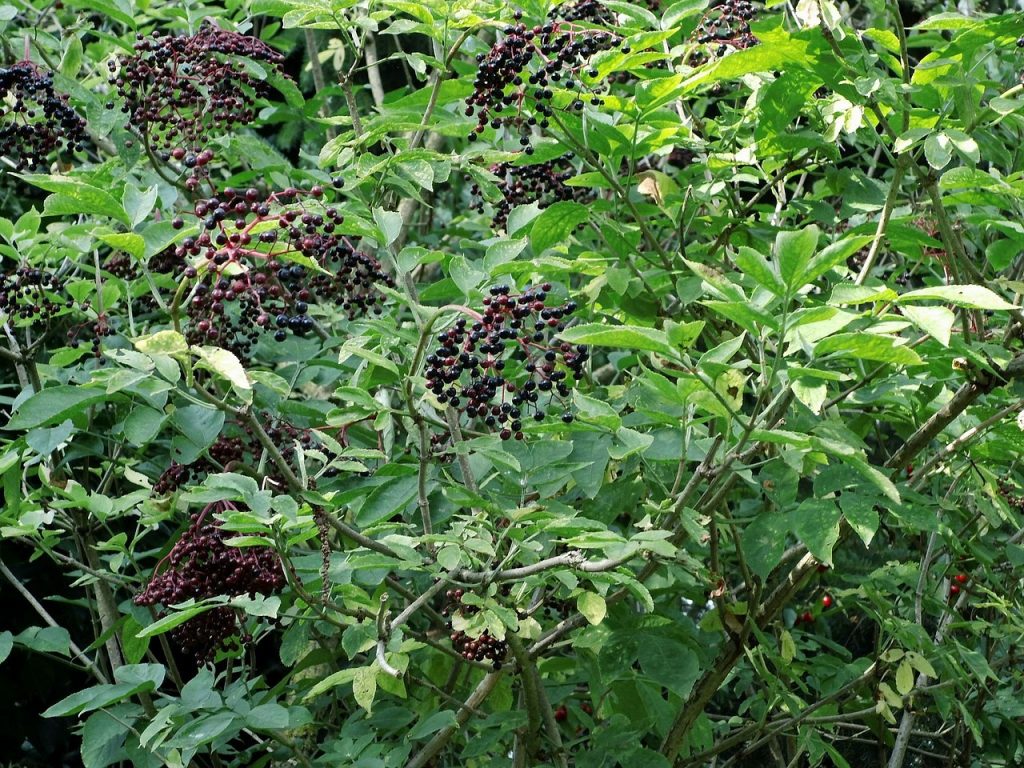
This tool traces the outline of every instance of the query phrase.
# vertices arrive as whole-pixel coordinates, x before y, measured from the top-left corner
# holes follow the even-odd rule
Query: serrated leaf
[[[568,328],[560,334],[563,339],[572,343],[581,343],[593,346],[660,352],[671,355],[674,351],[665,332],[655,329],[629,325],[613,326],[591,323]]]
[[[946,285],[919,289],[900,295],[896,301],[900,304],[917,301],[936,300],[967,308],[987,310],[1005,310],[1019,308],[1007,301],[991,290],[985,287],[976,285]]]
[[[585,205],[571,201],[561,201],[555,203],[544,210],[533,222],[530,233],[530,242],[534,253],[538,256],[551,247],[559,243],[565,242],[579,224],[586,222],[590,216],[590,211]]]

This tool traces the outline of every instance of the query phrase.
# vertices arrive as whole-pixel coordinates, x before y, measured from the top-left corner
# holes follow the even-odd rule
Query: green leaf
[[[28,183],[58,195],[59,199],[58,208],[63,215],[72,213],[102,215],[118,220],[127,226],[132,226],[131,220],[120,203],[108,192],[75,177],[40,174],[19,174],[20,178]],[[49,201],[55,198],[47,198],[47,211],[51,210]]]
[[[133,344],[138,351],[148,354],[171,355],[188,352],[188,345],[184,336],[179,332],[172,330],[163,330],[152,334],[134,339]]]
[[[364,709],[368,714],[372,712],[372,707],[377,688],[377,667],[375,663],[368,667],[363,667],[356,670],[353,680],[353,694],[357,704]]]
[[[275,702],[255,706],[246,716],[246,726],[258,730],[279,730],[287,728],[289,724],[288,709]]]
[[[124,756],[123,745],[127,733],[123,719],[105,711],[101,711],[91,714],[82,729],[80,752],[84,768],[103,768],[116,762]]]
[[[914,670],[910,663],[905,659],[898,665],[895,677],[896,689],[901,695],[906,695],[910,693],[914,686]]]
[[[1000,310],[1017,309],[1017,305],[1008,302],[991,290],[985,287],[976,285],[947,285],[919,289],[900,295],[897,300],[901,304],[911,302],[930,300],[936,300],[962,307],[986,310]]]
[[[904,340],[888,336],[866,333],[840,333],[825,338],[814,347],[814,356],[819,357],[832,354],[899,365],[916,365],[923,362],[914,350],[902,343]]]
[[[792,529],[795,536],[799,538],[816,558],[826,564],[832,565],[832,549],[838,541],[841,516],[840,512],[833,501],[828,500],[808,499],[801,503],[791,516]]]
[[[397,212],[376,208],[372,211],[374,220],[384,237],[384,242],[380,244],[386,247],[395,242],[399,236],[403,225],[403,221],[401,215]]]
[[[244,368],[239,360],[231,351],[217,347],[207,346],[193,348],[201,361],[196,366],[205,368],[228,380],[239,393],[248,393],[248,401],[251,401],[251,384]]]
[[[402,514],[411,501],[416,497],[418,489],[418,478],[414,475],[407,475],[403,477],[394,478],[372,490],[356,513],[355,519],[358,526],[367,527],[383,519]]]
[[[577,599],[577,606],[579,611],[587,620],[592,625],[600,624],[604,619],[607,613],[607,607],[605,599],[601,596],[595,593],[589,592],[582,592]]]
[[[757,282],[777,295],[782,296],[786,291],[786,285],[779,276],[776,264],[770,264],[764,255],[750,247],[740,246],[733,257],[733,261],[743,273],[751,277]]]
[[[458,722],[454,711],[450,710],[442,710],[429,715],[423,719],[406,734],[406,738],[417,740],[433,734],[445,728],[456,727]]]
[[[953,145],[945,133],[931,133],[925,140],[924,145],[924,152],[927,163],[935,170],[941,170],[949,163],[952,158]]]
[[[83,412],[90,405],[101,402],[109,402],[112,398],[104,390],[68,385],[61,385],[45,389],[33,395],[16,408],[12,417],[4,428],[10,430],[25,430],[59,423],[70,417]]]
[[[674,350],[665,332],[655,329],[631,325],[613,326],[592,323],[571,327],[562,332],[560,337],[571,343],[581,343],[593,346],[659,352],[666,354],[673,354]]]
[[[795,656],[796,648],[793,638],[790,632],[786,630],[782,630],[780,637],[780,654],[783,660],[787,662],[791,662]]]
[[[543,210],[533,223],[530,233],[530,243],[535,254],[539,256],[550,247],[566,241],[575,230],[577,226],[587,221],[590,216],[590,211],[585,205],[571,201],[560,201]]]
[[[746,553],[748,564],[753,572],[762,579],[766,578],[779,563],[785,550],[788,527],[784,516],[776,512],[764,512],[759,515],[744,528],[742,538],[743,547]]]
[[[920,306],[908,305],[902,307],[902,313],[916,325],[934,338],[947,348],[950,344],[952,329],[955,322],[955,315],[949,308],[934,306]]]
[[[6,660],[10,653],[13,647],[13,636],[11,632],[7,631],[0,632],[0,663]]]
[[[909,663],[916,671],[933,679],[937,678],[936,671],[930,662],[923,656],[916,652],[906,652],[906,659]]]
[[[805,275],[817,248],[820,232],[816,226],[812,225],[801,230],[788,232],[779,232],[776,237],[775,244],[775,254],[778,264],[779,272],[784,283],[791,291],[803,286],[806,282]]]
[[[194,617],[212,609],[219,607],[222,603],[203,602],[175,610],[171,613],[145,627],[135,635],[139,639],[146,638],[165,633]]]

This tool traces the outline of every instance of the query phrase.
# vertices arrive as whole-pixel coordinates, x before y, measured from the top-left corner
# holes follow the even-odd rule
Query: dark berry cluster
[[[718,56],[724,55],[729,48],[740,49],[750,48],[760,42],[751,32],[750,21],[754,19],[756,12],[754,4],[749,0],[723,0],[706,12],[694,32],[694,36],[697,42],[711,46],[712,52]]]
[[[488,660],[492,662],[495,671],[500,670],[503,662],[508,653],[508,645],[507,641],[497,639],[486,630],[477,637],[473,637],[463,631],[453,630],[450,635],[453,649],[467,660],[482,662]],[[446,604],[442,611],[442,615],[447,616],[457,613],[462,616],[468,616],[477,613],[479,609],[475,606],[463,605],[461,601],[465,591],[461,589],[455,589],[446,591]]]
[[[305,192],[292,188],[267,195],[254,188],[245,190],[225,189],[220,196],[197,201],[192,212],[200,224],[200,233],[186,237],[174,248],[177,259],[190,262],[184,271],[185,278],[196,279],[188,304],[189,326],[186,335],[191,343],[216,345],[229,349],[243,359],[248,357],[252,346],[263,333],[272,333],[275,339],[283,342],[290,333],[301,337],[319,329],[309,311],[313,304],[330,304],[341,309],[350,319],[371,310],[378,315],[382,310],[381,286],[394,287],[394,282],[376,258],[356,249],[348,239],[337,232],[344,219],[335,207],[323,204],[324,189],[316,184]],[[183,228],[184,220],[176,217],[172,225]],[[314,268],[296,262],[314,263]]]
[[[0,274],[0,310],[13,325],[22,322],[34,325],[47,325],[62,309],[73,307],[73,300],[61,298],[64,288],[64,281],[54,274],[33,267],[23,266],[8,274]]]
[[[86,122],[67,104],[67,96],[54,91],[52,74],[42,70],[29,61],[21,61],[7,68],[0,68],[0,156],[8,159],[18,171],[46,166],[53,151],[83,151],[86,137]]]
[[[497,186],[502,195],[502,200],[496,204],[492,222],[495,229],[503,230],[507,223],[508,216],[516,206],[537,202],[542,209],[558,201],[586,201],[591,194],[587,188],[570,186],[565,183],[577,174],[571,162],[574,155],[569,153],[551,160],[531,165],[519,165],[505,162],[492,166],[490,172],[499,178]],[[481,199],[475,206],[478,211],[483,211],[485,203]],[[472,191],[477,197],[480,193],[479,186],[474,185]]]
[[[553,114],[554,86],[574,93],[568,107],[578,111],[584,108],[583,90],[589,91],[591,103],[596,106],[602,104],[600,85],[587,86],[581,79],[583,72],[591,79],[598,77],[598,70],[588,64],[597,52],[620,46],[623,39],[607,31],[581,28],[571,22],[551,21],[529,28],[520,21],[522,13],[516,12],[516,23],[505,28],[503,39],[494,45],[488,53],[476,56],[479,66],[474,83],[474,92],[467,101],[466,116],[478,115],[478,123],[468,138],[473,142],[489,125],[496,129],[513,125],[519,132],[519,144],[532,153],[531,136],[533,127],[546,128]]]
[[[133,54],[109,62],[110,81],[123,101],[122,110],[130,116],[131,126],[145,135],[155,148],[190,171],[189,185],[195,188],[205,166],[213,159],[213,152],[205,146],[211,137],[252,122],[256,116],[255,103],[271,94],[267,83],[252,73],[264,64],[282,73],[283,56],[257,38],[221,29],[207,20],[195,35],[163,35],[158,29],[147,36],[138,35]],[[115,108],[115,102],[110,101],[107,108]]]
[[[498,429],[501,439],[523,439],[523,420],[529,416],[540,423],[552,409],[560,410],[562,420],[568,424],[573,420],[568,401],[571,387],[580,376],[589,356],[587,347],[556,341],[553,336],[565,328],[564,322],[577,308],[575,302],[551,305],[548,296],[553,287],[547,283],[515,296],[508,286],[495,286],[483,301],[485,307],[482,314],[474,313],[472,319],[459,318],[453,327],[437,335],[438,346],[427,357],[426,384],[439,401],[461,411],[487,428]]]
[[[1018,493],[1018,489],[1006,482],[1001,482],[999,486],[999,492],[1004,498],[1008,505],[1019,511],[1024,512],[1024,494]]]
[[[584,22],[596,24],[613,24],[615,20],[615,14],[598,0],[577,0],[574,2],[566,3],[551,10],[548,15],[549,19],[556,21],[560,19],[569,22]]]
[[[101,358],[101,348],[103,339],[115,335],[115,330],[109,322],[109,317],[105,314],[99,314],[95,319],[73,326],[67,331],[67,340],[69,347],[78,348],[82,342],[83,338],[88,338],[92,355],[97,358]]]
[[[138,268],[132,257],[128,254],[123,252],[113,252],[106,260],[103,265],[103,270],[116,277],[126,280],[132,280],[139,276]]]
[[[225,470],[231,471],[232,465],[248,462],[256,464],[262,452],[262,447],[250,428],[244,427],[240,436],[221,435],[210,446],[206,455],[189,464],[173,462],[154,483],[153,491],[157,496],[172,493],[190,482],[198,482],[209,473]],[[298,471],[296,443],[304,449],[314,447],[314,435],[312,430],[296,427],[280,419],[274,419],[265,415],[260,418],[267,434],[278,448],[282,456],[292,467],[293,471]],[[273,468],[268,468],[267,478],[283,484],[283,479],[275,475]]]
[[[210,519],[211,514],[237,508],[231,502],[215,502],[193,517],[191,523],[158,566],[146,588],[134,598],[135,604],[172,606],[190,599],[200,600],[216,596],[267,595],[279,592],[286,584],[279,555],[270,547],[234,547],[227,544],[231,535]],[[226,646],[226,641],[237,632],[237,623],[234,610],[228,607],[220,607],[194,617],[173,630],[171,634],[183,649],[193,654],[200,663],[211,661],[217,650]],[[165,562],[168,567],[160,573],[156,573]]]

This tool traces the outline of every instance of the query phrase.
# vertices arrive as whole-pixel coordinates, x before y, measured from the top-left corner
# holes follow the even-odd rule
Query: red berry
[[[560,722],[564,722],[567,718],[568,714],[567,710],[565,706],[560,706],[555,709],[554,713],[554,717],[556,721]]]
[[[813,623],[813,616],[810,611],[806,611],[801,615],[801,620],[806,623]]]
[[[956,583],[957,582],[960,584],[965,584],[970,579],[965,573],[960,573],[955,576]]]
[[[829,595],[825,595],[822,599],[822,605],[823,609],[828,609],[832,607],[833,603],[833,598]]]
[[[959,584],[954,583],[949,586],[949,593],[951,596],[955,596],[959,594],[961,590]]]

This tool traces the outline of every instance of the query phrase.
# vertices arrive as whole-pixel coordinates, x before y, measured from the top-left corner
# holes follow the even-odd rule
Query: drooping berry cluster
[[[86,122],[67,104],[67,96],[54,91],[52,74],[42,70],[30,61],[21,61],[7,68],[0,68],[0,156],[9,159],[17,171],[36,168],[46,165],[54,150],[83,151],[86,138]]]
[[[713,55],[722,56],[731,48],[742,50],[756,45],[759,41],[751,32],[750,22],[755,17],[756,9],[751,0],[723,0],[706,12],[693,34],[697,42],[711,46]]]
[[[56,275],[33,267],[23,266],[7,274],[0,274],[0,310],[13,325],[22,322],[37,326],[47,324],[63,309],[73,307],[73,300],[61,298],[64,287],[64,281]]]
[[[210,519],[211,514],[237,508],[230,502],[216,502],[209,505],[199,514],[193,515],[191,523],[156,569],[167,563],[167,569],[154,574],[145,589],[133,599],[135,604],[144,606],[161,605],[167,607],[192,599],[199,600],[218,596],[269,595],[279,591],[286,585],[280,558],[271,547],[234,547],[228,545],[231,535]],[[225,606],[197,615],[172,630],[172,636],[184,650],[194,654],[199,664],[210,660],[238,630],[235,610]]]
[[[309,309],[313,304],[330,304],[342,310],[350,319],[369,311],[379,314],[382,310],[381,286],[395,286],[377,259],[361,251],[337,231],[344,219],[335,207],[323,204],[324,189],[316,184],[305,192],[292,188],[267,195],[254,188],[243,190],[225,189],[220,196],[197,201],[192,212],[199,221],[201,233],[184,238],[175,248],[176,258],[192,262],[184,271],[185,278],[197,280],[188,301],[189,326],[186,335],[191,343],[223,346],[245,359],[261,334],[271,332],[277,341],[284,341],[290,333],[301,337],[318,329]],[[172,224],[181,229],[185,222],[177,217]]]
[[[232,465],[247,462],[256,465],[262,452],[262,446],[250,428],[242,426],[242,436],[220,435],[207,450],[207,454],[188,464],[172,462],[154,483],[153,491],[157,496],[172,493],[190,482],[198,482],[209,473],[233,469]],[[281,419],[275,419],[263,413],[261,420],[267,435],[278,448],[280,453],[294,471],[298,471],[296,442],[303,450],[314,446],[313,430],[296,427]],[[266,471],[266,477],[280,485],[284,483],[283,479],[277,476],[277,467],[269,466]]]
[[[213,151],[204,146],[212,136],[220,135],[237,126],[250,124],[256,117],[255,102],[269,96],[271,91],[266,82],[252,73],[262,65],[284,74],[281,67],[284,57],[257,38],[221,29],[207,20],[195,35],[163,35],[158,29],[147,36],[138,35],[133,54],[109,61],[110,83],[123,100],[122,111],[129,115],[131,125],[145,135],[152,144],[191,171],[192,187],[196,185],[203,169],[213,158]],[[112,109],[116,104],[112,101],[107,106]]]
[[[508,286],[495,286],[484,300],[484,311],[469,320],[460,317],[453,326],[437,336],[438,346],[427,358],[426,384],[440,402],[461,411],[484,428],[497,428],[502,439],[523,439],[523,420],[529,416],[540,423],[551,410],[560,410],[564,423],[573,421],[567,398],[589,357],[587,347],[557,341],[552,337],[565,328],[565,320],[578,308],[574,301],[550,305],[551,283],[515,295]]]
[[[503,662],[508,653],[508,645],[507,641],[497,639],[486,630],[477,637],[473,637],[465,632],[453,629],[450,635],[453,649],[467,660],[482,662],[490,659],[495,671],[500,670]],[[479,609],[475,606],[462,604],[464,589],[455,589],[446,591],[446,604],[442,610],[442,615],[447,616],[454,614],[468,616],[477,613]]]
[[[571,22],[554,21],[528,28],[520,21],[522,13],[516,12],[516,23],[505,28],[503,39],[494,45],[488,53],[477,55],[479,67],[474,83],[474,92],[467,101],[466,116],[478,115],[478,124],[467,138],[473,142],[489,125],[496,129],[506,126],[518,129],[520,145],[532,154],[531,136],[533,127],[547,128],[553,113],[554,86],[572,92],[568,108],[578,111],[584,108],[583,92],[588,90],[592,105],[600,106],[602,87],[593,82],[599,71],[588,64],[595,54],[621,45],[623,39],[607,31],[582,28]],[[584,69],[590,84],[583,82]]]
[[[489,170],[499,179],[497,186],[502,195],[502,200],[496,204],[492,222],[495,229],[504,230],[511,210],[517,206],[537,202],[542,209],[560,201],[586,201],[591,194],[587,188],[569,186],[566,182],[577,174],[571,163],[573,155],[568,153],[560,157],[537,164],[522,166],[505,162],[494,165]],[[475,206],[478,211],[484,211],[484,203],[481,199]],[[480,195],[480,188],[475,185],[472,190],[474,195]]]

